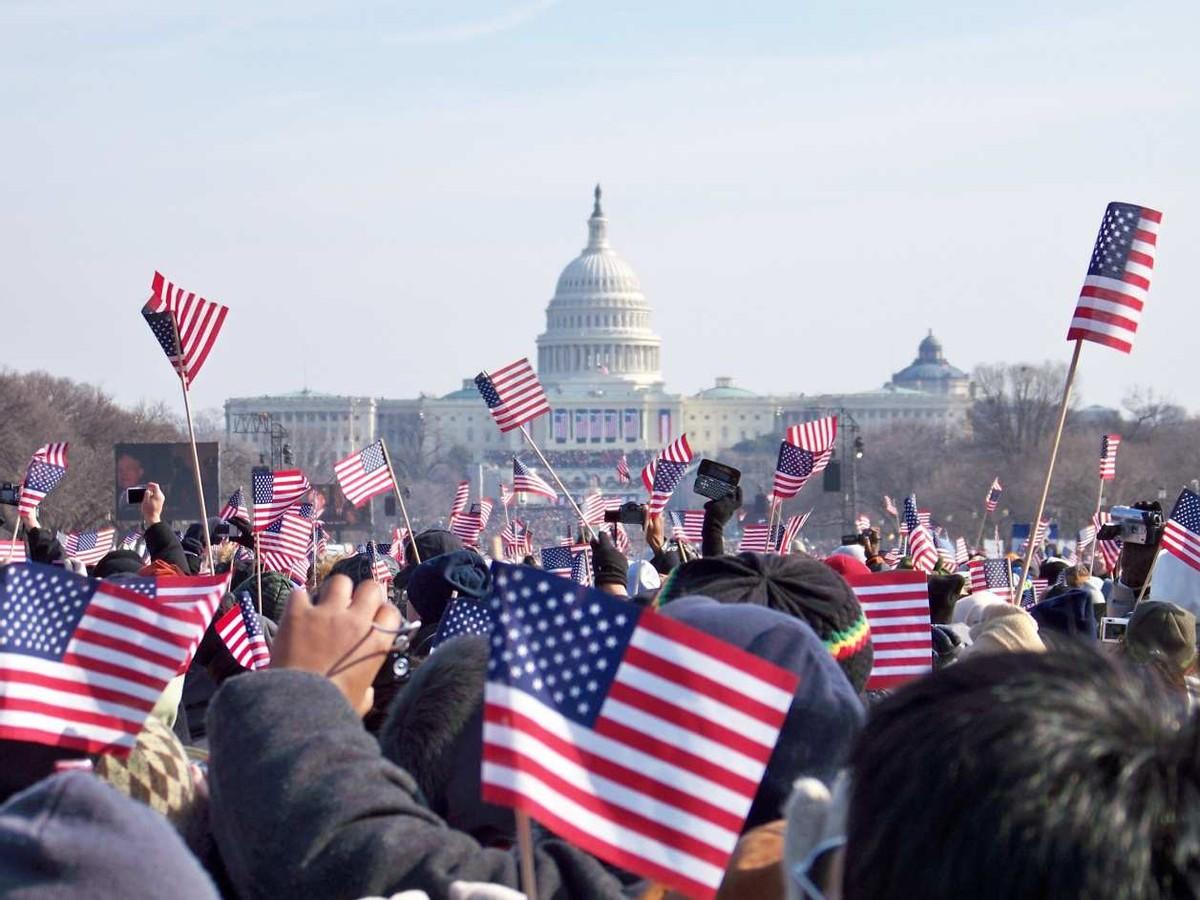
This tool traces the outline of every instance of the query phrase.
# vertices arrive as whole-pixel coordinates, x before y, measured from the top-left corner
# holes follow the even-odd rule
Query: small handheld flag
[[[369,445],[360,451],[356,451],[334,464],[334,474],[346,498],[356,507],[360,507],[372,497],[392,490],[392,481],[381,439]]]
[[[1116,460],[1118,448],[1121,441],[1120,435],[1112,434],[1107,434],[1102,437],[1099,468],[1099,476],[1102,481],[1115,480],[1116,470]]]
[[[511,431],[549,412],[550,408],[546,395],[528,360],[524,358],[489,373],[480,373],[475,379],[476,386],[484,399],[495,422],[502,432]]]
[[[227,307],[204,299],[167,281],[159,272],[155,272],[152,280],[151,295],[143,308],[142,313],[163,350],[184,382],[185,388],[190,386],[206,360],[221,329],[228,311]]]

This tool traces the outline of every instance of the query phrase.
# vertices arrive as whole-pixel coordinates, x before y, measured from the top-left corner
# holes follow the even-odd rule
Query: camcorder
[[[722,464],[709,459],[703,459],[698,468],[694,488],[696,493],[714,500],[719,500],[734,494],[740,480],[741,472],[734,467]]]
[[[1115,506],[1110,509],[1110,522],[1101,527],[1097,536],[1099,540],[1116,540],[1137,545],[1154,544],[1160,539],[1164,523],[1161,511],[1155,510],[1144,510],[1126,506]]]
[[[0,504],[14,506],[18,505],[19,486],[11,482],[3,482],[0,486]]]
[[[614,510],[605,510],[604,515],[604,522],[631,525],[641,526],[645,523],[646,505],[630,500]]]
[[[878,540],[878,534],[872,529],[869,528],[857,533],[843,534],[841,537],[841,544],[844,546],[860,545],[865,548],[869,548],[873,539]]]
[[[1126,632],[1129,618],[1102,617],[1101,621],[1100,634],[1100,642],[1113,643],[1118,643],[1124,640]]]

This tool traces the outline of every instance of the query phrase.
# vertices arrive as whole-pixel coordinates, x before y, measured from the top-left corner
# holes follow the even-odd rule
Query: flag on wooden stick
[[[185,388],[190,387],[207,358],[221,329],[228,311],[227,307],[204,299],[173,284],[156,271],[152,279],[151,296],[143,308],[142,313],[163,350],[183,380]]]

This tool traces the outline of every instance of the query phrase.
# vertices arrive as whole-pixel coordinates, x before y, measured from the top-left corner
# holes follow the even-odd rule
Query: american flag
[[[0,564],[19,563],[24,563],[27,559],[26,542],[22,539],[5,539],[0,541]]]
[[[29,514],[34,512],[42,501],[58,484],[66,476],[68,443],[53,443],[44,445],[33,454],[17,497],[19,514]]]
[[[328,544],[328,537],[322,522],[315,523],[313,539],[313,560],[314,564],[326,555]]]
[[[206,300],[169,282],[156,270],[152,281],[151,296],[141,311],[163,350],[183,380],[186,386],[190,387],[212,348],[228,313],[228,307]]]
[[[916,571],[897,571],[846,576],[847,580],[860,603],[869,625],[874,655],[873,666],[866,685],[867,691],[890,689],[932,671],[932,646],[928,589],[925,575]]]
[[[241,518],[249,521],[249,512],[245,504],[243,491],[240,486],[229,498],[227,502],[221,510],[219,516],[223,521],[228,522],[235,518]]]
[[[932,527],[931,516],[931,511],[926,508],[921,508],[917,510],[918,523],[927,527]]]
[[[491,373],[481,372],[475,379],[476,385],[484,399],[494,420],[502,432],[507,432],[523,425],[550,411],[548,399],[527,358],[523,358]]]
[[[401,527],[394,527],[392,533],[392,538],[389,547],[389,555],[398,562],[402,568],[406,562],[405,551],[405,544],[409,537],[409,532],[407,528]]]
[[[529,529],[521,519],[513,519],[501,532],[502,545],[505,553],[509,558],[519,558],[532,553],[532,535]]]
[[[1099,466],[1099,476],[1102,481],[1113,480],[1116,474],[1116,460],[1117,452],[1121,439],[1120,435],[1112,434],[1107,434],[1102,437]]]
[[[907,533],[911,531],[921,524],[918,514],[917,502],[915,494],[911,494],[904,498],[903,509],[903,513],[900,520],[900,530],[902,534]]]
[[[573,569],[576,552],[571,545],[542,548],[541,553],[541,561],[543,569],[549,573],[563,577],[570,577]]]
[[[1162,215],[1159,211],[1127,203],[1110,203],[1106,209],[1067,337],[1068,341],[1083,340],[1097,342],[1126,353],[1130,352],[1150,285],[1155,259],[1157,236]]]
[[[490,498],[483,498],[479,503],[479,511],[481,530],[485,530],[489,524],[494,506],[494,501]]]
[[[1031,543],[1035,550],[1040,552],[1048,534],[1050,523],[1049,518],[1042,518],[1035,527],[1031,538],[1027,539],[1022,550],[1027,550]]]
[[[677,540],[683,540],[693,545],[700,546],[702,542],[703,523],[705,514],[703,510],[684,510],[682,511],[670,511],[669,515],[672,525],[672,537]]]
[[[681,481],[694,455],[685,433],[662,450],[656,461],[653,476],[650,499],[648,507],[651,515],[660,514],[670,499],[673,492]]]
[[[628,460],[626,454],[622,453],[616,467],[616,474],[619,483],[631,483],[631,475]]]
[[[63,545],[64,554],[69,558],[75,558],[87,566],[93,566],[97,563],[112,549],[116,529],[110,526],[93,531],[77,532],[68,534]]]
[[[508,507],[516,495],[515,491],[508,485],[502,482],[499,487],[500,496],[500,500],[503,506]]]
[[[885,494],[883,498],[885,513],[894,517],[898,516],[898,511],[892,498]]]
[[[298,559],[307,560],[312,533],[313,523],[293,511],[286,511],[274,522],[261,532],[258,538],[260,554],[263,568],[269,571],[287,572],[293,568],[293,562]]]
[[[215,623],[217,633],[240,667],[253,671],[268,668],[271,659],[259,618],[248,593],[243,593],[238,596],[237,602]]]
[[[592,525],[602,523],[607,506],[606,500],[601,492],[595,491],[584,498],[580,510],[582,514],[581,521],[585,524]],[[613,498],[619,505],[619,498]]]
[[[470,482],[466,480],[458,482],[450,513],[451,518],[460,514],[466,511],[468,505],[470,492]]]
[[[948,570],[953,571],[956,565],[955,560],[955,548],[938,545],[937,550],[938,563]]]
[[[580,585],[593,586],[593,577],[590,548],[586,548],[573,555],[570,579]]]
[[[260,532],[278,519],[301,499],[310,488],[307,478],[300,469],[280,470],[282,471],[256,470],[252,472],[252,496],[254,504],[252,528],[253,532]]]
[[[937,548],[930,530],[925,525],[918,525],[909,533],[907,552],[914,568],[920,572],[929,573],[933,571],[936,566],[938,559]]]
[[[1097,549],[1101,555],[1109,572],[1113,571],[1119,561],[1122,548],[1122,542],[1114,540],[1098,540],[1097,545]]]
[[[894,567],[903,557],[903,550],[899,547],[888,549],[888,551],[884,554],[884,561],[887,566]]]
[[[793,497],[799,492],[810,477],[823,471],[831,458],[837,434],[837,416],[832,416],[789,427],[780,448],[772,491],[773,498],[778,501]]]
[[[766,523],[748,523],[743,525],[742,536],[739,546],[738,552],[764,553],[768,552],[770,544],[770,526]]]
[[[370,566],[373,580],[385,584],[393,579],[393,573],[387,562],[388,557],[378,546],[374,541],[368,541],[366,548],[366,553]]]
[[[987,512],[993,512],[997,509],[1000,497],[1003,491],[1003,487],[997,475],[994,479],[985,499],[985,508]]]
[[[804,514],[789,517],[782,531],[778,551],[782,555],[789,555],[791,551],[791,545],[813,512],[811,509]]]
[[[460,597],[451,601],[440,620],[438,628],[430,642],[430,652],[436,651],[439,646],[449,639],[463,635],[490,635],[493,625],[490,613],[490,608],[487,604],[468,598]]]
[[[1011,600],[1012,592],[1012,576],[1008,560],[1002,559],[977,559],[969,561],[968,570],[971,592],[977,592],[986,590],[992,592],[1007,601]]]
[[[1095,525],[1089,525],[1078,532],[1077,541],[1078,545],[1085,548],[1091,544],[1096,539],[1097,533],[1097,529]]]
[[[648,494],[653,493],[653,482],[657,466],[657,457],[649,461],[643,468],[641,474],[641,480]]]
[[[955,540],[954,560],[955,566],[962,566],[967,564],[970,558],[970,554],[966,542],[964,538],[960,537]]]
[[[391,475],[382,440],[378,440],[359,451],[353,453],[334,464],[334,474],[346,498],[356,507],[360,507],[371,498],[392,489]]]
[[[482,528],[481,515],[477,512],[465,512],[452,516],[450,520],[450,531],[466,545],[471,546],[477,546]]]
[[[856,516],[855,523],[855,530],[860,533],[861,533],[870,529],[871,525],[870,518],[866,515],[861,513]]]
[[[696,897],[714,897],[791,703],[798,678],[770,663],[670,618],[528,568],[496,564],[490,607],[495,620],[485,693],[482,779],[484,800],[524,810],[554,832],[592,855]]]
[[[610,523],[610,532],[613,538],[617,550],[624,554],[628,554],[631,546],[631,542],[628,533],[622,523]]]
[[[198,578],[143,579],[137,586],[85,578],[58,567],[29,563],[7,566],[0,573],[3,585],[0,606],[0,668],[6,675],[0,682],[0,738],[78,749],[90,753],[128,753],[166,685],[200,641],[226,588],[229,575]],[[174,586],[169,592],[160,588],[163,582]]]
[[[1049,587],[1049,583],[1047,579],[1027,579],[1024,584],[1024,588],[1022,593],[1021,606],[1026,610],[1030,609],[1038,603],[1044,596]]]
[[[1179,496],[1166,523],[1161,544],[1163,550],[1195,569],[1200,570],[1200,496],[1188,489],[1184,489]]]
[[[532,470],[525,465],[519,458],[513,456],[513,491],[519,493],[532,493],[552,499],[557,499],[557,494],[552,487]]]

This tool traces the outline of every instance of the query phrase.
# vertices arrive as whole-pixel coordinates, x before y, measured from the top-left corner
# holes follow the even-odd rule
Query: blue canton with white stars
[[[494,408],[500,406],[503,402],[499,394],[490,378],[481,373],[475,377],[475,383],[483,398],[486,404],[490,408]]]
[[[180,353],[176,339],[172,315],[169,311],[159,312],[147,312],[143,311],[143,315],[163,350],[168,357],[176,357]]]
[[[910,531],[915,530],[920,524],[917,508],[917,502],[915,494],[911,494],[905,498],[903,510],[903,522]]]
[[[384,466],[385,462],[381,445],[377,442],[365,448],[360,454],[361,462],[365,473],[370,473]]]
[[[1188,489],[1184,489],[1177,500],[1169,518],[1193,534],[1200,534],[1200,496]]]
[[[247,636],[251,638],[262,635],[262,629],[255,605],[248,592],[242,592],[238,597],[238,602],[244,622]]]
[[[680,482],[688,467],[687,463],[678,462],[662,459],[658,459],[656,466],[653,482],[653,492],[658,493],[673,493]]]
[[[642,611],[627,602],[528,567],[497,563],[493,567],[493,588],[489,602],[495,621],[491,639],[487,681],[514,688],[532,696],[565,717],[588,728],[592,727],[610,688]]]
[[[560,546],[541,549],[541,561],[544,569],[554,571],[571,571],[573,566],[575,555],[570,547]]]
[[[30,464],[27,472],[26,487],[44,494],[49,493],[62,479],[66,472],[64,468],[40,461],[35,461]]]
[[[983,562],[983,569],[985,582],[987,589],[996,589],[1011,590],[1011,571],[1007,560],[1001,559],[990,559]]]
[[[431,651],[447,640],[463,635],[491,635],[493,623],[489,608],[486,604],[465,598],[458,598],[451,603],[441,619],[438,629],[431,642]]]
[[[268,472],[262,473],[254,473],[252,476],[252,491],[255,505],[272,502],[273,497],[273,485],[274,481],[273,474]]]
[[[781,446],[777,467],[777,470],[788,476],[799,478],[807,478],[813,471],[815,458],[812,452],[795,446],[785,441]]]
[[[4,568],[3,591],[0,595],[0,652],[15,653],[55,661],[61,659],[75,630],[86,611],[99,583],[56,567],[29,563]]]
[[[1089,275],[1119,278],[1125,273],[1127,262],[1138,221],[1141,217],[1142,207],[1124,203],[1110,203],[1103,218],[1088,270]]]

